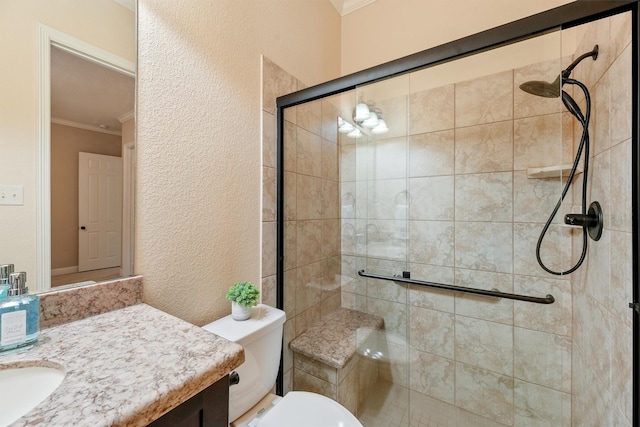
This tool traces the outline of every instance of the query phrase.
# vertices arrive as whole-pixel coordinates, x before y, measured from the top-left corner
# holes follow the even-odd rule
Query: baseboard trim
[[[74,266],[70,267],[66,267],[62,268],[54,269],[51,270],[51,276],[58,276],[68,274],[78,273],[80,271],[79,270],[78,266]]]

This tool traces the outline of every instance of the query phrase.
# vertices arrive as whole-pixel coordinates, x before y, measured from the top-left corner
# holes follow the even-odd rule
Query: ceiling
[[[121,124],[118,118],[132,112],[134,108],[134,99],[135,83],[134,78],[117,72],[52,46],[51,53],[51,116],[53,120],[78,123],[86,126],[101,128],[108,131],[117,132],[121,131]]]

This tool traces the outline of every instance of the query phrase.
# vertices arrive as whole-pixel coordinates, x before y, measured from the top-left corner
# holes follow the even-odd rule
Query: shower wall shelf
[[[405,276],[409,276],[408,272],[402,272],[405,277],[395,276],[389,276],[369,273],[364,270],[359,270],[358,275],[362,277],[391,281],[399,283],[423,286],[433,288],[478,295],[489,297],[501,298],[541,304],[551,304],[555,302],[554,296],[548,294],[544,297],[537,297],[510,293],[506,293],[494,290],[490,290],[457,286],[425,281],[411,279]]]
[[[573,164],[565,164],[561,165],[556,165],[544,167],[540,167],[530,168],[527,169],[527,177],[530,179],[534,179],[557,178],[561,177],[565,178],[569,175]],[[577,169],[574,176],[581,174],[584,170]]]

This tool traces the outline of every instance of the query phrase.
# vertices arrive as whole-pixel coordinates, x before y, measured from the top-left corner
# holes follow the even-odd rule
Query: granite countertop
[[[139,304],[42,330],[38,345],[29,350],[0,356],[0,369],[37,361],[41,365],[64,367],[66,375],[60,386],[34,409],[10,426],[143,426],[153,421],[226,375],[244,362],[244,352],[241,346],[145,304]]]
[[[382,329],[384,325],[383,318],[358,311],[345,308],[339,308],[290,342],[289,347],[294,351],[338,369],[344,368],[355,354],[358,343],[365,341],[372,332]]]

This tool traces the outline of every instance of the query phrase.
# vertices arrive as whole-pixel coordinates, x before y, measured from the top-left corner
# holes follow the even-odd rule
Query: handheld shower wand
[[[588,169],[589,163],[589,132],[588,128],[591,114],[591,99],[588,89],[582,82],[570,78],[571,72],[580,62],[589,57],[596,61],[599,49],[596,44],[592,51],[585,53],[572,62],[566,69],[562,71],[552,83],[541,81],[529,81],[520,85],[520,89],[533,95],[551,98],[561,97],[563,104],[572,115],[581,123],[583,130],[580,143],[571,169],[556,205],[545,224],[538,239],[536,247],[536,255],[537,261],[543,270],[554,275],[565,275],[576,271],[582,264],[586,256],[588,242],[587,235],[597,241],[600,237],[603,228],[602,211],[598,202],[593,202],[588,211],[586,206]],[[565,223],[571,225],[577,225],[582,227],[583,235],[583,244],[581,256],[574,266],[564,271],[554,271],[547,267],[541,259],[540,251],[543,240],[569,189],[584,150],[581,214],[566,214]],[[565,84],[575,85],[582,90],[585,96],[586,108],[584,114],[576,101],[562,88]]]

